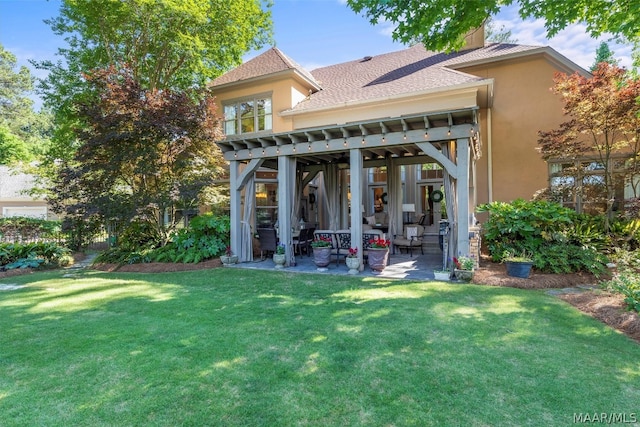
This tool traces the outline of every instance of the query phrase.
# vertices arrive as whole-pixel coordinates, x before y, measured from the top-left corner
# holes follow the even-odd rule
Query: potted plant
[[[285,245],[281,243],[277,245],[276,250],[273,256],[273,259],[275,266],[276,269],[280,269],[284,268],[286,257]]]
[[[390,241],[379,237],[374,238],[369,241],[368,257],[368,261],[369,265],[373,271],[380,272],[386,267],[388,260]]]
[[[449,281],[451,272],[448,270],[445,269],[441,270],[434,270],[434,272],[435,280],[444,281]]]
[[[220,256],[221,263],[225,266],[229,266],[238,262],[238,256],[233,254],[233,253],[229,244],[226,248],[226,249],[224,254]]]
[[[350,248],[347,256],[345,262],[349,269],[348,274],[354,275],[359,273],[359,268],[360,262],[358,256],[358,247],[354,248]]]
[[[453,258],[453,262],[455,266],[454,270],[454,274],[457,279],[466,282],[470,282],[473,276],[473,272],[475,265],[474,259],[466,256],[462,256],[458,258]]]
[[[330,264],[330,260],[332,248],[332,241],[330,237],[320,236],[316,236],[316,238],[312,241],[311,245],[313,249],[314,262],[319,269],[324,269]]]
[[[507,252],[506,251],[503,257],[503,261],[505,264],[508,276],[522,278],[529,278],[532,266],[533,266],[533,260],[530,256],[523,252],[523,254],[519,256],[514,256]]]

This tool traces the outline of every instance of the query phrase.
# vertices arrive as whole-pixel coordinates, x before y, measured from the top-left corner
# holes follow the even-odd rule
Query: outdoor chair
[[[294,237],[293,241],[294,251],[302,256],[303,249],[309,257],[311,254],[310,247],[311,240],[309,237],[314,230],[305,228],[304,228],[300,230],[299,236]]]
[[[258,228],[257,231],[260,244],[261,254],[261,259],[263,259],[263,253],[269,254],[270,252],[275,254],[278,243],[278,239],[276,231],[274,228]]]
[[[394,254],[396,246],[401,251],[402,247],[407,250],[412,258],[412,254],[413,248],[420,248],[422,254],[424,254],[423,247],[422,248],[424,228],[420,225],[414,224],[409,224],[404,226],[403,231],[403,235],[394,237],[392,241],[393,249]]]
[[[351,247],[351,230],[338,230],[335,234],[337,246],[336,258],[336,264],[339,264],[340,256],[344,256],[346,258],[348,254]]]

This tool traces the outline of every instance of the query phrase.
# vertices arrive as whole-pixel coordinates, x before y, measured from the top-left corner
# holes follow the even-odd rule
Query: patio
[[[378,277],[388,279],[434,280],[434,270],[442,269],[442,253],[439,249],[437,241],[430,241],[424,245],[424,256],[417,249],[411,257],[408,253],[389,253],[389,265],[381,272],[373,272],[365,262],[364,269],[355,277]],[[318,270],[313,260],[313,255],[295,255],[295,266],[290,266],[280,270],[285,272],[306,273],[314,273],[332,275],[348,275],[348,269],[342,256],[338,265],[333,257],[329,266],[322,270]],[[254,261],[235,264],[231,268],[275,270],[275,265],[270,255],[261,260],[258,255]]]

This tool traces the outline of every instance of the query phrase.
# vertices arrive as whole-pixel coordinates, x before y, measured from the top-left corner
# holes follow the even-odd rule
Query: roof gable
[[[282,52],[278,48],[274,47],[270,49],[213,80],[211,85],[216,87],[243,82],[264,77],[266,77],[285,72],[291,72],[300,76],[316,87],[317,83],[311,74]]]

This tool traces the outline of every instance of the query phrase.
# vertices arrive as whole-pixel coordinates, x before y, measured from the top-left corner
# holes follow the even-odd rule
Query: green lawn
[[[429,426],[572,425],[577,414],[608,413],[640,418],[640,345],[544,292],[433,282],[403,282],[357,277],[316,275],[234,269],[158,274],[103,273],[87,271],[66,279],[59,271],[7,278],[0,283],[27,284],[26,288],[0,292],[0,426],[193,426],[210,425],[233,426]]]

